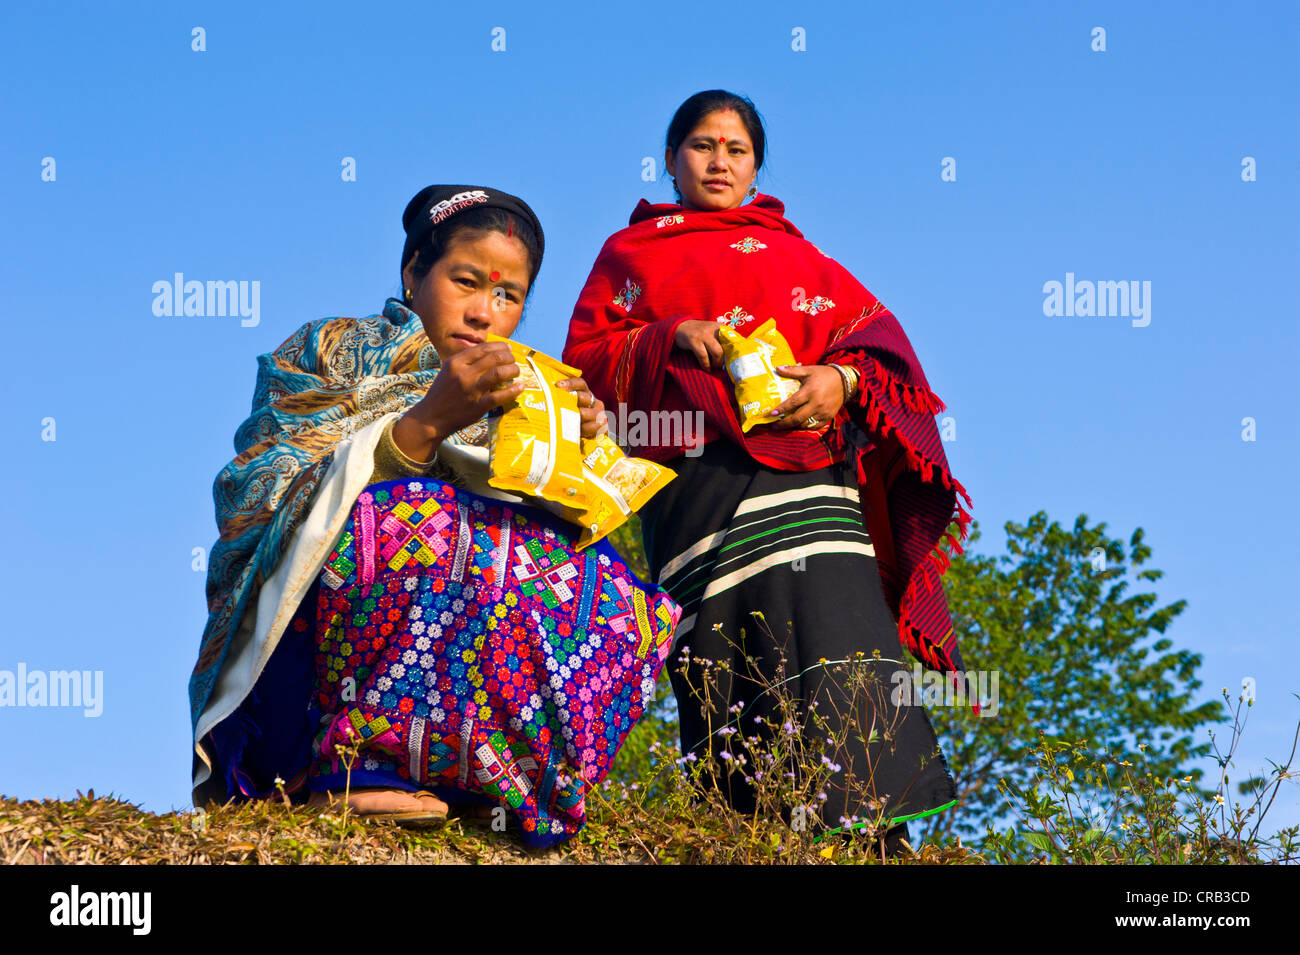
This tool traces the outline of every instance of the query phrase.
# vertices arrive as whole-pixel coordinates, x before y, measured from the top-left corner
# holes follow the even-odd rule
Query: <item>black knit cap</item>
[[[538,238],[540,252],[544,252],[544,235],[540,222],[528,204],[518,197],[489,187],[468,185],[430,185],[415,195],[408,204],[402,216],[403,226],[407,234],[400,267],[404,268],[414,251],[434,228],[463,211],[474,208],[495,207],[513,214],[528,222],[535,231]]]

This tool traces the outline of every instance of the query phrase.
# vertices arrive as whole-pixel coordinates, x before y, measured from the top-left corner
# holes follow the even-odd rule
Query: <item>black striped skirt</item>
[[[650,575],[684,608],[668,663],[679,710],[683,752],[701,758],[712,752],[728,770],[715,780],[738,812],[756,810],[755,788],[744,778],[764,769],[750,760],[739,766],[737,739],[757,735],[767,749],[775,748],[772,733],[818,734],[817,757],[830,779],[813,797],[822,826],[833,828],[883,820],[891,827],[952,807],[957,793],[925,708],[915,704],[898,672],[911,674],[913,662],[899,641],[896,623],[885,601],[872,545],[862,517],[854,468],[844,463],[804,473],[767,469],[729,441],[714,441],[697,458],[679,457],[670,463],[679,476],[640,511]],[[708,713],[699,693],[704,677],[702,660],[727,663],[726,671],[716,671]],[[794,703],[795,716],[779,707],[782,694]]]

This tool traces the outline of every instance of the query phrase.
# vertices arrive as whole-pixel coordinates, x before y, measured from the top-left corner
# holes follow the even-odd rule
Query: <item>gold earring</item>
[[[412,294],[410,289],[406,287],[405,292],[405,300],[409,303],[412,299]]]
[[[752,197],[757,194],[756,193],[756,189],[757,188],[751,187],[747,194],[751,197]]]

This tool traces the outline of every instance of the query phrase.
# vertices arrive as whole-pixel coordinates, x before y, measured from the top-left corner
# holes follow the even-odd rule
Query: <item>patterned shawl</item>
[[[932,391],[905,333],[892,313],[845,269],[806,239],[784,216],[784,203],[760,193],[752,202],[731,210],[703,211],[640,200],[627,226],[606,240],[575,307],[562,360],[577,367],[612,412],[704,411],[706,440],[727,439],[747,449],[756,461],[777,469],[808,471],[856,455],[864,519],[876,550],[884,591],[898,624],[901,643],[922,663],[958,678],[962,665],[941,578],[950,561],[938,544],[943,537],[960,553],[960,541],[947,530],[954,521],[963,540],[971,517],[956,499],[958,493],[972,506],[968,493],[951,475],[933,415],[946,408]],[[847,362],[862,371],[862,389],[853,403],[826,432],[740,430],[731,383],[725,370],[702,371],[692,354],[672,347],[677,326],[686,319],[717,320],[746,333],[773,316],[800,364]],[[685,450],[680,444],[637,447],[636,455],[667,461]]]
[[[251,413],[235,432],[235,458],[220,471],[212,488],[219,539],[210,552],[206,584],[209,614],[189,686],[193,733],[209,700],[244,614],[256,608],[257,594],[279,562],[296,528],[310,511],[315,492],[329,468],[338,442],[389,412],[406,410],[423,396],[441,363],[417,316],[396,299],[388,299],[382,313],[364,318],[328,318],[307,322],[272,353],[260,355]]]

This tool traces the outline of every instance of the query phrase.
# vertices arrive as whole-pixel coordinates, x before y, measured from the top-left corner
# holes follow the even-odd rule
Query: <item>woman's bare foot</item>
[[[418,793],[376,788],[352,789],[348,796],[348,805],[354,811],[364,815],[395,813],[424,812],[446,815],[449,808],[446,803],[431,793],[422,791]],[[344,794],[340,792],[313,792],[306,805],[318,808],[342,807]]]

